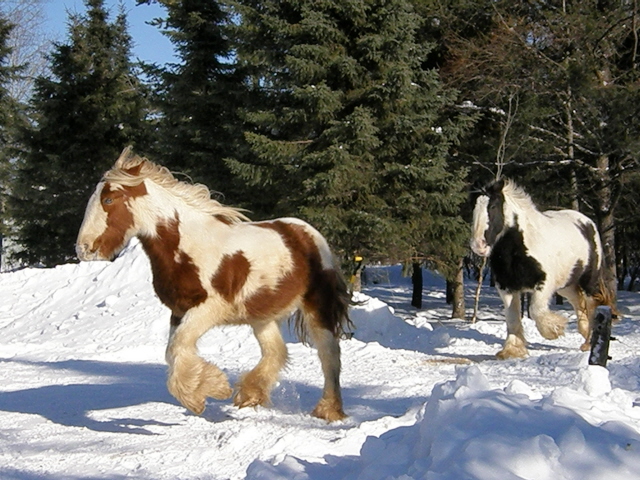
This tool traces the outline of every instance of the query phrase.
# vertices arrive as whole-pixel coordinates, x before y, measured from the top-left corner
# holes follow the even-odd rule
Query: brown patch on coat
[[[270,318],[276,315],[285,313],[284,309],[292,305],[296,298],[305,294],[308,284],[310,247],[309,242],[313,243],[301,226],[293,225],[280,221],[256,223],[256,226],[274,230],[280,235],[292,258],[292,269],[281,278],[275,287],[265,286],[258,289],[252,296],[247,299],[245,306],[249,316],[256,319]]]
[[[215,274],[213,276],[211,282],[214,289],[219,292],[222,297],[228,302],[232,302],[233,300],[245,284],[252,266],[241,250],[231,255],[224,255]]]
[[[171,309],[174,316],[181,317],[191,308],[198,305],[206,300],[207,294],[199,279],[199,269],[193,262],[192,258],[179,248],[180,237],[179,228],[179,219],[177,215],[174,219],[170,219],[156,226],[157,236],[141,236],[140,240],[150,260],[153,274],[153,285],[156,293],[162,302]]]
[[[106,258],[112,258],[116,252],[123,244],[127,230],[133,226],[133,217],[128,205],[129,200],[146,195],[147,191],[144,183],[131,187],[123,187],[119,189],[113,189],[110,183],[106,182],[100,193],[100,199],[101,205],[107,216],[107,227],[103,233],[95,239],[92,248],[94,251],[98,251]]]
[[[280,313],[294,302],[297,296],[301,296],[304,310],[314,312],[314,319],[321,327],[330,331],[336,336],[343,332],[343,326],[349,322],[348,317],[349,297],[346,286],[339,272],[333,269],[323,269],[321,256],[315,241],[303,226],[275,220],[271,222],[262,222],[254,225],[275,230],[282,238],[285,245],[290,252],[293,266],[291,271],[284,275],[275,288],[262,287],[246,301],[247,314],[255,318],[268,318]],[[300,337],[304,339],[304,327],[298,317],[297,328]]]

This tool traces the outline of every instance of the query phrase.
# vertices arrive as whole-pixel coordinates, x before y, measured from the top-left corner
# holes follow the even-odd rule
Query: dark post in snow
[[[422,309],[422,296],[423,284],[422,267],[421,263],[417,262],[413,262],[412,267],[412,282],[413,288],[411,305],[418,309]]]
[[[608,359],[609,359],[608,352],[611,335],[612,312],[610,307],[604,306],[597,307],[591,339],[591,349],[589,359],[589,365],[599,365],[605,367]]]

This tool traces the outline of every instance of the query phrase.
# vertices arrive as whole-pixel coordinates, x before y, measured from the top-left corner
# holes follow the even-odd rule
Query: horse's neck
[[[182,199],[157,186],[153,186],[149,189],[153,192],[148,199],[148,203],[141,208],[139,214],[141,221],[140,236],[155,237],[159,232],[168,227],[174,228],[179,227],[180,232],[205,231],[207,235],[214,235],[213,229],[217,227],[224,228],[222,222],[215,221],[210,213],[202,211],[188,204]]]
[[[541,223],[544,223],[545,215],[541,212],[540,212],[532,202],[528,201],[509,199],[508,203],[513,215],[513,222],[515,223],[517,217],[518,225],[523,229],[528,229],[530,228],[535,229],[539,227]]]
[[[542,212],[538,210],[532,202],[522,202],[520,201],[511,203],[511,208],[514,215],[511,226],[515,226],[516,217],[517,219],[518,230],[522,232],[525,245],[532,253],[545,243],[540,241],[548,230],[548,219]]]

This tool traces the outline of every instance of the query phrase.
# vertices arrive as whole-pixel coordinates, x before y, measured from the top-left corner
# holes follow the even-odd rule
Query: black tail
[[[320,326],[329,331],[336,337],[345,336],[350,336],[354,326],[349,317],[349,307],[354,304],[346,283],[341,273],[336,268],[318,271],[311,280],[309,290],[304,298],[304,308],[296,312],[291,319],[294,323],[294,329],[299,339],[305,343],[309,343],[309,338],[306,323],[304,319],[305,313],[313,315]]]

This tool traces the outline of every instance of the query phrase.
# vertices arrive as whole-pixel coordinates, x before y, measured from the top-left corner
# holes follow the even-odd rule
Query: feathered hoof
[[[529,355],[527,350],[522,351],[513,349],[503,349],[496,354],[496,358],[500,360],[505,360],[515,358],[525,358]]]
[[[501,360],[505,360],[513,358],[524,358],[528,356],[528,351],[526,347],[526,344],[523,338],[513,334],[510,334],[504,344],[503,349],[496,354],[496,357]]]
[[[267,406],[270,402],[269,394],[258,388],[252,388],[244,386],[240,386],[237,391],[234,397],[234,405],[240,408],[262,406]]]
[[[584,352],[586,351],[590,351],[591,350],[591,346],[589,341],[587,341],[580,346],[580,350]]]
[[[323,398],[318,403],[312,412],[312,416],[331,422],[342,420],[348,417],[343,411],[341,402],[334,400],[330,400]]]
[[[186,408],[195,414],[200,415],[204,412],[206,404],[205,403],[206,398],[201,395],[197,395],[185,396],[179,397],[174,394],[177,400]]]
[[[536,325],[539,332],[545,339],[550,340],[554,340],[563,335],[564,335],[565,327],[567,320],[566,318],[560,315],[554,315],[554,316],[543,321],[536,322]]]

